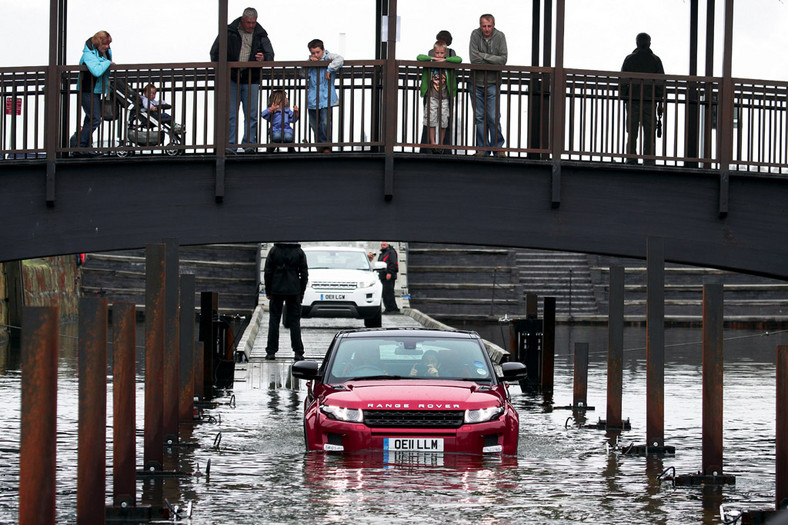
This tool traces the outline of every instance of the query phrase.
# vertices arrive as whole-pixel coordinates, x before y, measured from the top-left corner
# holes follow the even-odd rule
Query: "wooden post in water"
[[[165,340],[164,351],[164,357],[163,424],[163,442],[168,445],[178,444],[179,386],[180,371],[179,366],[179,358],[180,344],[178,335],[179,331],[179,258],[178,253],[179,245],[175,239],[165,239],[165,281],[164,336]]]
[[[646,431],[647,447],[664,447],[664,259],[664,240],[660,238],[649,237],[647,241],[647,393],[647,426]]]
[[[136,383],[135,375],[136,361],[135,307],[133,303],[115,303],[112,307],[113,339],[112,338],[113,355],[113,505],[131,507],[136,505]]]
[[[23,307],[22,313],[21,354],[22,361],[20,475],[19,484],[19,525],[52,524],[56,521],[55,503],[56,499],[56,430],[58,339],[58,309],[54,307]]]
[[[203,374],[204,387],[209,387],[213,385],[214,373],[214,365],[213,358],[216,341],[216,333],[215,326],[213,322],[214,315],[218,315],[218,292],[201,292],[201,299],[200,326],[200,339],[203,343],[203,358],[204,368]]]
[[[776,420],[776,509],[788,499],[788,345],[779,345],[777,349],[777,380],[776,405],[777,409]]]
[[[723,315],[723,284],[704,284],[703,289],[703,404],[702,427],[702,472],[705,476],[723,474]]]
[[[92,297],[84,297],[79,300],[78,343],[78,382],[79,386],[78,425],[77,523],[86,525],[103,524],[105,520],[106,452],[106,415],[107,329],[108,311],[106,298]]]
[[[195,349],[194,330],[195,276],[191,274],[185,274],[180,276],[180,303],[181,307],[179,336],[180,340],[179,370],[179,422],[189,422],[193,420],[194,397],[195,393],[194,366]]]
[[[624,315],[624,268],[620,266],[610,267],[609,276],[609,304],[608,327],[607,378],[607,401],[606,424],[607,428],[622,428],[622,397],[623,375],[623,337]]]
[[[163,372],[165,332],[165,244],[147,244],[146,249],[146,298],[145,321],[145,350],[144,453],[144,470],[149,471],[160,471],[163,467]]]
[[[575,343],[574,368],[573,407],[573,411],[585,411],[588,406],[587,400],[588,374],[588,351],[589,347],[588,343],[582,343]]]
[[[201,341],[198,341],[194,347],[194,383],[195,395],[199,400],[203,400],[205,396],[204,359],[205,353],[204,348],[205,344]]]
[[[552,396],[554,388],[555,334],[556,328],[556,297],[545,297],[543,315],[544,319],[543,332],[542,364],[541,383],[541,387],[543,395],[548,396]]]

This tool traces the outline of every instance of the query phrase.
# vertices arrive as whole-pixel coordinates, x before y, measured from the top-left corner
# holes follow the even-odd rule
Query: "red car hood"
[[[344,382],[345,390],[336,391],[328,388],[322,395],[321,404],[327,404],[349,408],[388,410],[460,410],[486,408],[493,406],[499,406],[504,402],[499,386],[486,387],[471,382],[442,380],[399,380],[395,381],[379,380]]]

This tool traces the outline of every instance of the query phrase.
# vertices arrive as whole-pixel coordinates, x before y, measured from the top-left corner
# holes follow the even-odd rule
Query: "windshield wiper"
[[[387,379],[403,379],[403,377],[398,375],[373,375],[371,376],[362,376],[349,378],[348,381],[366,380]]]

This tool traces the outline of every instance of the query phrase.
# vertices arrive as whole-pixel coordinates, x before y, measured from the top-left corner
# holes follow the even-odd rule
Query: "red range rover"
[[[311,381],[305,405],[305,437],[307,450],[340,451],[358,451],[365,450],[486,454],[491,453],[516,454],[518,444],[519,416],[511,405],[506,381],[518,381],[527,375],[522,363],[505,363],[496,368],[477,333],[423,329],[370,329],[342,331],[335,336],[321,365],[314,361],[301,361],[293,364],[293,376]]]

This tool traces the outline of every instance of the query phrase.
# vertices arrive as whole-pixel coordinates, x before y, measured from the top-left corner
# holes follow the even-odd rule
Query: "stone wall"
[[[24,292],[23,305],[28,306],[59,306],[61,319],[76,318],[78,309],[79,271],[74,254],[66,256],[50,257],[27,260],[23,261],[23,270]]]

